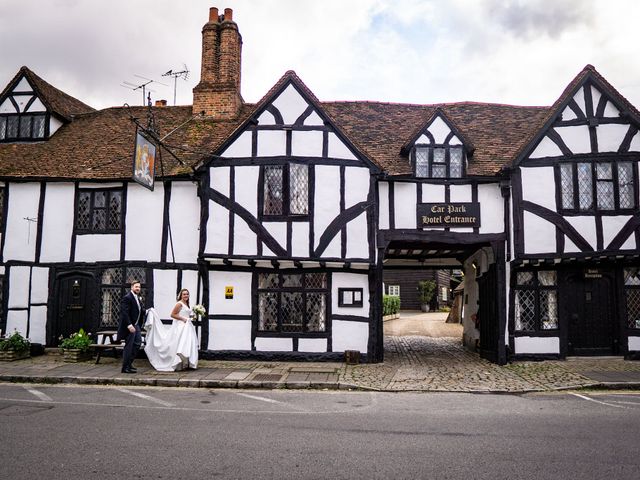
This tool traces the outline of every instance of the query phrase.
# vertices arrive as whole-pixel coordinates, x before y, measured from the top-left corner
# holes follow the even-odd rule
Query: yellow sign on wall
[[[225,299],[233,299],[234,289],[234,287],[232,286],[225,286]]]

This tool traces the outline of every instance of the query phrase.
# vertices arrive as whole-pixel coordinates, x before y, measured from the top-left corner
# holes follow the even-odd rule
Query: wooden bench
[[[103,353],[109,350],[113,353],[113,358],[118,359],[119,352],[123,351],[125,345],[124,341],[117,341],[117,330],[105,330],[101,331],[96,331],[97,336],[103,335],[100,343],[92,344],[91,346],[96,353],[96,364],[98,364]],[[145,335],[144,329],[141,333],[143,341],[141,348],[143,348]],[[109,343],[105,343],[108,338]]]

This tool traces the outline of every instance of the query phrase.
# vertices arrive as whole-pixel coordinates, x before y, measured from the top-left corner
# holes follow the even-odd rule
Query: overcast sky
[[[287,70],[294,70],[320,100],[366,100],[419,103],[453,102],[466,100],[524,105],[552,105],[572,78],[587,64],[591,64],[636,106],[640,108],[640,63],[637,56],[637,26],[640,19],[640,0],[223,0],[82,0],[0,0],[0,83],[3,87],[24,64],[50,83],[96,108],[142,103],[142,94],[121,86],[125,82],[138,85],[150,78],[168,85],[151,84],[153,100],[163,98],[173,103],[173,79],[160,76],[169,69],[182,70],[185,64],[191,72],[189,80],[177,80],[177,104],[192,104],[192,90],[200,76],[201,28],[208,19],[208,7],[232,8],[243,39],[242,66],[242,93],[246,102],[257,102]]]

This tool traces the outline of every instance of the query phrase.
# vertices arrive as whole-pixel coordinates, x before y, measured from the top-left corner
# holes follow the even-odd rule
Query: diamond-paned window
[[[462,178],[464,169],[464,156],[462,146],[436,145],[430,146],[418,145],[414,148],[413,155],[415,176],[425,178]]]
[[[121,301],[124,295],[130,290],[131,282],[135,280],[141,282],[141,296],[146,306],[151,306],[146,300],[151,293],[147,286],[147,270],[143,267],[137,266],[105,267],[100,273],[100,289],[99,293],[100,323],[101,328],[117,328],[119,321],[120,309]]]
[[[623,269],[624,279],[624,283],[625,301],[627,321],[627,327],[631,329],[640,329],[640,267],[629,267]]]
[[[321,333],[326,331],[328,288],[327,273],[295,273],[258,273],[258,282],[257,298],[258,306],[258,331],[289,333]]]
[[[573,213],[614,212],[618,210],[634,210],[637,205],[635,192],[637,188],[636,162],[613,162],[609,161],[591,162],[582,161],[577,163],[562,163],[558,165],[560,209]]]
[[[35,114],[19,113],[21,114],[0,115],[0,141],[8,142],[17,140],[21,141],[36,140],[45,138],[45,129],[47,116],[42,114],[34,115]]]
[[[309,167],[305,164],[292,163],[287,166],[280,165],[263,167],[263,201],[262,214],[263,218],[269,218],[278,219],[291,216],[299,217],[308,215],[309,195]]]
[[[79,233],[120,233],[122,230],[122,197],[123,193],[121,189],[80,189],[78,193],[76,216],[76,228]]]
[[[640,268],[636,267],[629,268],[624,268],[624,286],[640,286]]]
[[[516,273],[516,281],[514,302],[515,331],[531,332],[558,329],[557,280],[557,271],[548,270],[544,271],[521,271]]]

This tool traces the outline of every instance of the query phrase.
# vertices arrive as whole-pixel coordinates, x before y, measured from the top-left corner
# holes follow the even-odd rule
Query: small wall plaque
[[[234,287],[232,286],[225,286],[225,299],[233,299],[234,291]]]

